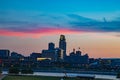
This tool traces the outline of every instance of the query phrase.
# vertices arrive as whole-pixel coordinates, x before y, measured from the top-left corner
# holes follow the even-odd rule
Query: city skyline
[[[90,57],[101,58],[119,58],[120,56],[120,49],[119,51],[120,45],[120,4],[119,6],[120,1],[118,0],[99,0],[101,1],[93,0],[92,1],[86,0],[75,0],[77,1],[71,0],[51,0],[53,1],[45,0],[36,0],[38,1],[30,0],[31,1],[25,0],[1,0],[0,3],[0,49],[9,49],[10,51],[14,51],[24,55],[28,55],[33,52],[41,52],[41,50],[46,49],[47,49],[47,44],[50,42],[57,44],[54,46],[59,47],[58,43],[59,43],[58,39],[61,34],[65,35],[66,36],[67,48],[67,55],[71,52],[73,48],[78,49],[79,46],[83,52],[84,53],[88,53]]]
[[[96,51],[97,54],[95,54],[93,53],[91,54],[91,53],[89,53],[90,50],[92,52],[93,49],[92,49],[92,45],[94,45],[94,41],[90,43],[87,41],[87,39],[86,40],[85,42],[87,42],[88,45],[90,45],[88,46],[88,49],[84,47],[84,44],[82,42],[81,45],[83,45],[83,47],[78,44],[78,46],[76,46],[76,44],[72,45],[72,47],[70,49],[69,48],[68,46],[71,46],[69,43],[69,42],[71,42],[70,40],[75,40],[72,38],[70,36],[72,35],[68,35],[66,36],[67,38],[66,38],[67,46],[66,47],[67,47],[67,52],[66,53],[67,53],[67,55],[70,55],[70,54],[73,51],[74,48],[76,51],[79,50],[79,47],[82,52],[82,54],[84,54],[85,55],[87,53],[90,56],[90,58],[119,58],[118,54],[117,57],[111,57],[109,56],[109,53],[106,53],[106,56],[105,57],[101,57],[105,55],[101,55],[100,53],[102,53],[97,51]],[[59,35],[59,36],[56,35],[56,39],[52,41],[47,40],[47,38],[45,37],[43,39],[45,39],[45,41],[42,43],[47,44],[45,46],[41,45],[43,47],[40,49],[39,47],[37,51],[36,49],[33,49],[32,50],[28,47],[28,48],[23,47],[23,48],[20,48],[19,49],[17,48],[12,50],[12,48],[11,49],[9,48],[9,49],[11,52],[16,52],[25,56],[29,56],[30,54],[35,52],[35,53],[41,53],[43,49],[44,50],[44,49],[48,49],[49,47],[48,47],[48,43],[51,43],[52,42],[52,43],[55,43],[55,46],[57,48],[59,47],[59,36],[61,36]],[[76,36],[76,38],[80,38],[78,37],[79,35],[73,35]],[[46,36],[50,38],[51,37],[51,38],[55,36],[52,36],[52,37],[51,36]],[[21,44],[21,47],[25,43],[24,42]],[[8,48],[1,48],[1,49],[8,49]],[[28,40],[25,37],[24,40]],[[27,46],[30,42],[27,43]],[[75,43],[79,43],[79,41]],[[108,51],[110,48],[108,47]],[[112,39],[112,38],[109,38],[109,39]],[[38,41],[39,39],[37,41],[39,43],[39,41]],[[68,39],[70,39],[69,41]],[[105,47],[103,47],[104,49]],[[24,48],[24,50],[22,50]],[[94,54],[93,56],[92,54]],[[113,56],[115,55],[113,54]],[[23,37],[22,40],[23,40]],[[82,37],[81,40],[82,40]],[[107,43],[108,44],[109,42]],[[36,46],[36,45],[33,45]],[[98,45],[95,45],[98,46]],[[35,48],[35,47],[32,47]],[[86,37],[86,38],[88,38]],[[83,39],[83,40],[85,40]],[[55,40],[57,40],[55,41]],[[56,41],[58,41],[56,42]],[[49,42],[47,43],[47,42]],[[100,55],[98,56],[98,55]],[[69,37],[68,37],[69,36]],[[97,36],[96,36],[97,37]],[[17,39],[17,38],[16,38]],[[107,39],[108,40],[108,39]],[[54,41],[55,41],[55,42]],[[74,41],[73,41],[74,42]],[[46,42],[46,43],[45,42]],[[31,45],[31,44],[30,44]],[[102,45],[102,44],[101,44]],[[116,45],[116,44],[115,44]],[[98,47],[99,48],[99,47]],[[90,48],[90,49],[89,49]],[[119,48],[118,48],[119,49]],[[101,51],[101,50],[100,51]],[[105,51],[104,51],[105,52]],[[27,53],[26,53],[27,52]],[[108,57],[107,57],[108,56]]]

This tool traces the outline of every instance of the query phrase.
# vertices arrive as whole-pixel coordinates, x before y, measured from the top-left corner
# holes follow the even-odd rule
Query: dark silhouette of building
[[[36,59],[41,57],[41,53],[36,53],[34,52],[31,54],[30,55],[31,58],[35,58]]]
[[[66,40],[64,35],[60,35],[59,46],[59,48],[63,50],[63,59],[65,59],[66,55]]]
[[[10,51],[8,50],[0,50],[0,57],[9,57],[10,53]]]
[[[50,61],[54,61],[55,59],[55,50],[42,50],[42,57],[44,58],[48,58],[52,60]]]
[[[53,44],[52,42],[48,44],[48,50],[42,50],[42,57],[45,58],[51,59],[52,62],[56,61],[54,62],[58,61],[62,61],[63,57],[63,50],[60,48],[55,48],[54,42]]]
[[[82,51],[81,53],[80,49],[80,47],[78,51],[76,51],[76,55],[79,56],[81,56]]]
[[[88,64],[89,62],[89,56],[87,54],[83,55],[81,55],[81,51],[79,50],[75,52],[75,49],[73,49],[73,53],[72,51],[69,56],[67,56],[65,60],[67,63],[72,63],[70,64],[74,63],[72,64],[78,64],[79,66],[79,64],[83,65],[84,64]]]
[[[54,50],[55,48],[55,44],[51,42],[50,44],[49,42],[48,49],[49,50]]]
[[[55,61],[59,61],[59,62],[63,61],[63,50],[59,48],[56,48],[55,51]]]
[[[12,52],[11,55],[12,58],[23,58],[24,56],[20,54],[19,54],[16,52]]]
[[[55,54],[54,43],[49,43],[48,46],[48,50],[42,50],[42,57],[45,58],[50,58],[53,62],[55,59]]]

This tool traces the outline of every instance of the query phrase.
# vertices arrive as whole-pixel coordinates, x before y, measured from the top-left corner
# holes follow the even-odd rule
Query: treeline
[[[30,68],[21,69],[20,71],[20,69],[15,67],[11,67],[10,69],[9,67],[9,74],[33,74],[33,70]]]

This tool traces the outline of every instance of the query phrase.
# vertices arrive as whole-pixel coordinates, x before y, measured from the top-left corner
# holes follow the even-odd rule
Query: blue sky
[[[25,31],[23,27],[34,29],[31,27],[35,26],[34,27],[36,26],[36,28],[41,26],[43,27],[48,26],[46,27],[51,27],[55,28],[59,26],[63,28],[75,29],[72,27],[77,27],[77,28],[84,25],[85,26],[83,28],[87,29],[85,28],[89,26],[89,25],[85,25],[88,24],[89,24],[93,26],[93,30],[89,30],[91,31],[102,31],[98,29],[102,29],[100,27],[96,30],[96,26],[103,27],[104,23],[98,22],[96,24],[95,20],[104,21],[103,18],[105,18],[107,22],[108,21],[116,21],[114,20],[120,21],[119,16],[120,18],[120,4],[119,6],[120,1],[118,0],[1,0],[0,3],[0,21],[1,25],[0,28],[4,29],[8,29],[7,28],[11,30],[14,29],[13,31],[20,29],[18,30],[22,31],[21,30]],[[114,32],[113,26],[114,27],[119,30],[119,27],[116,27],[116,25],[120,25],[119,22],[115,22],[110,23],[107,23],[107,24],[106,28],[110,24]],[[102,28],[103,31],[109,31],[109,29],[107,30]],[[91,21],[95,23],[87,23],[89,22],[92,22]],[[80,22],[85,22],[85,23],[84,24]],[[87,31],[90,29],[88,27]],[[86,23],[86,21],[88,22]],[[114,25],[111,25],[112,24]],[[27,27],[28,26],[30,27]]]
[[[97,12],[104,13],[110,13],[119,12],[120,8],[120,4],[119,6],[120,0],[1,0],[0,3],[0,10],[4,11],[5,10],[9,10],[7,11],[13,10],[20,11],[18,10],[23,11],[38,11],[48,13],[88,13],[86,12],[91,13],[99,13]]]
[[[109,41],[111,41],[110,43],[116,50],[112,51],[118,51],[115,53],[119,54],[118,47],[120,47],[112,44],[120,44],[118,40],[120,39],[120,0],[0,0],[0,37],[1,41],[0,42],[4,47],[0,47],[1,48],[9,48],[13,50],[17,50],[15,44],[19,48],[23,47],[23,46],[27,47],[31,47],[29,46],[31,42],[34,47],[32,47],[31,51],[35,48],[36,44],[33,39],[37,36],[37,38],[41,37],[42,36],[56,35],[63,34],[72,34],[72,37],[74,37],[74,34],[77,34],[84,36],[83,38],[90,40],[92,42],[94,37],[88,37],[91,35],[100,36],[99,38],[96,38],[96,42],[101,40],[101,36],[108,35],[107,36],[107,38],[114,38],[108,36],[115,36],[114,40],[110,39]],[[22,45],[17,43],[16,38],[16,37],[20,38],[22,37],[26,38],[27,37],[32,37],[32,39],[30,38],[26,40],[29,40],[24,42],[25,43],[31,41],[28,45]],[[8,42],[9,46],[10,47],[3,42],[7,39],[12,41]],[[94,47],[93,51],[87,51],[89,52],[93,52],[94,54],[94,50],[98,50],[96,48],[98,44]],[[54,37],[53,39],[45,39],[49,42],[48,40],[58,40]],[[83,39],[83,46],[88,47],[85,43]],[[76,43],[78,40],[78,45],[80,39],[76,37]],[[43,46],[44,45],[46,45],[44,41],[45,40],[41,40],[41,42],[44,42]],[[87,38],[83,33],[88,34]],[[107,41],[103,36],[103,43],[105,39],[106,42]],[[73,46],[75,44],[69,43]],[[108,50],[105,52],[109,52],[109,48]],[[39,50],[38,46],[36,49]],[[71,49],[70,45],[68,47]],[[101,45],[102,49],[103,45]],[[24,43],[23,42],[19,42],[22,43]],[[41,47],[42,50],[42,45]],[[103,51],[105,50],[104,48]]]
[[[4,10],[2,9],[7,10],[31,10],[35,11],[37,10],[45,12],[57,12],[61,13],[70,12],[80,12],[78,11],[83,12],[108,12],[119,11],[120,7],[119,5],[120,1],[118,0],[1,0],[1,9]]]
[[[97,19],[103,19],[101,18],[105,17],[109,19],[114,19],[114,18],[119,16],[120,14],[120,4],[119,6],[120,0],[1,0],[0,3],[0,10],[1,14],[6,11],[8,13],[12,11],[28,12],[29,14],[29,11],[34,12],[41,12],[46,14],[47,13],[55,14],[59,13],[60,14],[71,13],[75,13],[81,15],[81,16],[90,17]]]

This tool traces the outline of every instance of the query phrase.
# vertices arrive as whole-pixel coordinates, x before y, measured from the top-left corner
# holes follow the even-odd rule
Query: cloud
[[[9,36],[22,37],[29,37],[38,38],[42,36],[48,35],[52,35],[59,34],[57,35],[64,34],[71,34],[82,33],[82,31],[80,32],[81,31],[78,32],[73,30],[65,29],[61,29],[55,28],[57,29],[53,28],[54,29],[50,28],[42,28],[40,29],[35,29],[30,31],[30,30],[26,32],[17,32],[9,30],[3,30],[5,29],[2,30],[1,28],[0,32],[0,36]]]
[[[116,36],[116,37],[120,37],[120,34],[119,34],[117,35]]]
[[[70,22],[70,23],[72,27],[77,29],[80,30],[88,31],[95,32],[120,32],[120,28],[119,25],[120,27],[120,22],[92,22],[88,23],[74,22]]]
[[[73,20],[74,21],[85,22],[83,23],[88,22],[96,22],[96,20],[88,18],[75,14],[68,14],[67,16]]]
[[[0,35],[4,35],[6,36],[10,34],[5,32],[9,31],[12,36],[16,36],[16,33],[19,34],[18,36],[28,36],[29,34],[29,37],[32,33],[32,36],[38,34],[36,35],[41,34],[43,35],[47,33],[52,34],[57,34],[63,32],[65,33],[66,30],[66,33],[71,32],[69,33],[74,32],[74,33],[77,32],[120,32],[120,20],[111,21],[107,22],[95,20],[90,18],[84,17],[77,14],[49,14],[37,12],[32,14],[28,12],[23,13],[13,12],[9,13],[9,14],[4,12],[4,14],[2,13],[0,11],[0,14],[2,14],[2,16],[0,16]]]
[[[74,30],[76,27],[76,30],[80,30],[94,32],[120,32],[120,26],[119,28],[120,24],[120,21],[112,21],[106,22],[108,21],[104,22],[105,21],[101,22],[103,21],[98,21],[91,19],[82,17],[78,15],[73,15],[68,17],[77,18],[77,20],[75,21],[70,21],[69,23]]]

